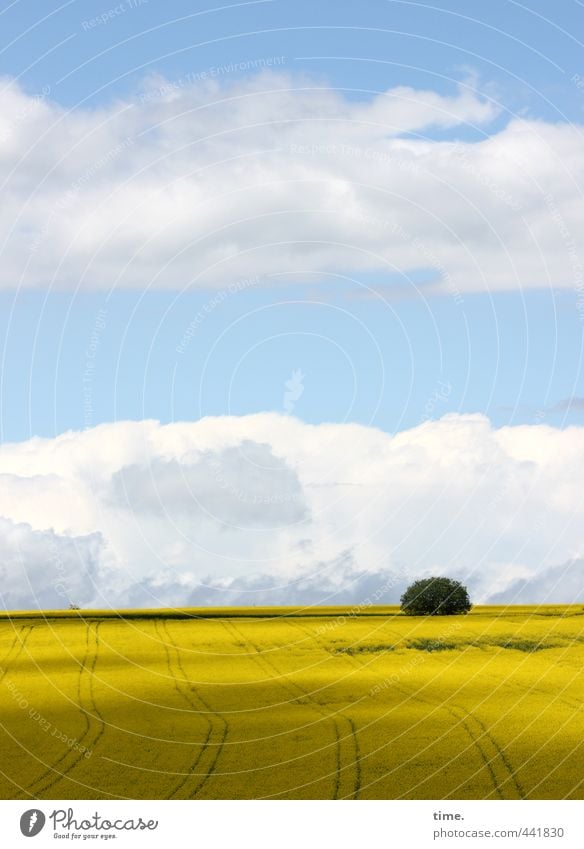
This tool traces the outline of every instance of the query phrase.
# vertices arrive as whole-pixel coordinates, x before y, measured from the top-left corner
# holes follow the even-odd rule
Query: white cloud
[[[500,110],[463,84],[453,97],[399,86],[362,103],[310,79],[267,71],[241,81],[203,82],[174,87],[151,77],[135,98],[98,109],[67,110],[46,98],[32,98],[9,80],[2,80],[0,96],[0,179],[3,195],[0,223],[5,238],[0,265],[0,287],[49,286],[81,288],[219,286],[255,274],[272,284],[287,274],[432,268],[443,278],[429,289],[456,292],[550,286],[582,286],[581,186],[584,173],[581,127],[515,118],[479,143],[430,141],[427,131],[439,129],[463,136],[469,126],[487,131]]]
[[[267,413],[244,417],[223,417],[163,426],[154,421],[113,423],[82,432],[0,447],[0,548],[3,552],[5,597],[22,606],[55,603],[50,569],[42,571],[56,545],[66,547],[67,573],[75,574],[74,595],[85,603],[103,606],[244,602],[303,603],[322,601],[358,603],[381,587],[382,599],[396,601],[405,582],[421,575],[450,574],[468,581],[477,600],[507,597],[519,588],[521,599],[577,601],[581,595],[578,558],[584,558],[581,530],[584,523],[584,496],[581,487],[584,428],[555,429],[544,425],[495,429],[482,415],[449,415],[392,436],[372,428],[351,424],[308,425],[288,416]],[[558,564],[573,563],[570,580],[558,581]],[[33,595],[29,574],[35,574]]]
[[[134,464],[121,468],[112,478],[112,500],[117,506],[135,513],[158,516],[165,515],[172,521],[177,518],[187,518],[189,522],[205,523],[209,521],[230,528],[276,528],[303,521],[307,516],[306,500],[296,475],[283,461],[272,454],[269,446],[245,439],[240,445],[211,453],[204,453],[193,462],[155,458],[146,468],[144,464]]]
[[[71,537],[58,535],[51,531],[38,531],[23,523],[18,524],[0,517],[0,606],[5,610],[43,608],[47,609],[68,607],[70,603],[85,604],[95,596],[94,582],[97,576],[103,545],[100,534],[96,533],[83,537]],[[102,559],[102,579],[105,573],[105,564]]]
[[[567,598],[574,603],[584,603],[584,560],[571,560],[561,565],[552,567],[526,579],[520,579],[514,582],[503,591],[493,596],[491,601],[496,604],[532,604],[536,603],[549,604],[563,604]]]

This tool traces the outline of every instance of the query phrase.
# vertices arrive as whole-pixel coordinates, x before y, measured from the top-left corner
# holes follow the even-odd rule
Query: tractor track
[[[475,723],[479,728],[479,738],[483,743],[484,748],[487,748],[490,744],[495,751],[493,757],[489,759],[488,764],[493,766],[493,773],[496,763],[506,775],[501,782],[498,781],[499,793],[504,785],[510,782],[520,799],[525,799],[526,795],[505,752],[500,746],[495,738],[482,721],[471,712],[460,706],[455,705],[450,709],[453,711],[459,711],[463,713],[463,724]]]
[[[154,628],[155,632],[163,646],[166,659],[166,666],[168,671],[169,677],[173,680],[174,688],[181,698],[187,702],[196,712],[200,712],[198,706],[194,703],[188,690],[186,691],[182,689],[172,667],[171,655],[167,641],[169,639],[167,631],[163,636],[159,628],[159,620],[154,620]],[[206,736],[203,742],[200,746],[198,755],[191,765],[189,771],[166,797],[168,799],[174,798],[180,791],[195,771],[202,757],[210,742],[213,729],[212,722],[205,716],[208,726]]]
[[[341,711],[337,715],[347,724],[349,731],[349,736],[352,742],[353,752],[353,757],[350,763],[354,764],[355,774],[354,787],[352,793],[342,798],[358,799],[362,783],[362,774],[361,755],[357,729],[354,720]],[[306,628],[299,622],[290,619],[290,624],[295,628],[299,630],[315,642],[319,646],[328,652],[328,648],[318,636]],[[343,769],[347,769],[346,765]]]
[[[10,669],[10,664],[14,662],[20,655],[24,649],[29,638],[35,626],[22,626],[15,634],[12,642],[0,666],[0,681],[2,681]],[[12,657],[12,653],[16,647],[18,649]]]
[[[84,746],[90,753],[94,750],[105,731],[106,724],[97,706],[94,688],[94,678],[98,655],[99,643],[99,629],[103,622],[96,622],[94,629],[89,622],[86,627],[86,640],[84,657],[80,667],[77,689],[78,707],[84,718],[86,727],[81,735],[75,742],[80,746]],[[85,759],[85,752],[81,752],[71,749],[64,753],[54,762],[43,773],[24,789],[29,794],[36,798],[45,793],[65,778],[69,777],[71,772]],[[71,761],[61,773],[57,768],[68,759]],[[90,741],[88,739],[92,732],[93,721],[98,723]],[[93,633],[93,647],[90,646],[90,637]],[[85,679],[87,679],[86,688],[87,692],[83,693]],[[87,709],[82,706],[85,700],[88,705]],[[90,744],[85,746],[86,740]],[[59,772],[55,777],[54,772]]]
[[[500,755],[500,751],[495,744],[496,753],[490,758],[485,745],[481,742],[484,735],[479,732],[478,736],[473,730],[468,720],[474,718],[463,709],[453,707],[445,706],[445,710],[450,714],[465,731],[472,742],[478,751],[485,766],[491,778],[493,785],[493,789],[489,795],[495,792],[502,801],[506,798],[503,792],[501,784],[495,771],[493,763]],[[462,712],[462,717],[455,710]],[[424,700],[418,698],[419,702]]]
[[[442,705],[442,709],[449,713],[466,733],[472,744],[476,749],[490,777],[493,788],[492,793],[496,793],[501,800],[506,798],[493,764],[501,757],[501,749],[492,739],[491,742],[496,753],[489,755],[483,740],[486,732],[483,725],[477,734],[468,720],[473,719],[480,725],[476,719],[463,708],[456,708],[462,712],[463,716],[457,714],[455,708],[448,705]],[[436,707],[435,703],[409,691],[395,683],[395,689],[408,698],[432,707]],[[514,770],[510,769],[511,776]],[[504,782],[509,780],[509,775]],[[512,795],[513,799],[518,797]],[[506,763],[503,768],[506,769]]]
[[[223,751],[229,729],[227,720],[210,705],[189,681],[181,659],[179,647],[172,637],[164,620],[158,620],[155,624],[155,629],[164,646],[169,674],[173,680],[175,689],[192,711],[199,715],[203,715],[202,706],[208,726],[206,736],[197,755],[187,772],[165,798],[170,799],[185,798],[180,793],[195,775],[200,775],[200,779],[187,797],[194,800],[215,772],[218,761]],[[210,753],[205,773],[196,773],[197,769],[208,753]],[[173,663],[178,671],[178,675],[174,672]],[[218,741],[211,741],[214,734]],[[197,702],[192,697],[194,691]]]
[[[491,761],[480,742],[482,734],[476,735],[466,719],[457,715],[452,708],[446,705],[442,705],[442,710],[444,710],[456,719],[458,725],[462,727],[478,752],[487,770],[493,785],[493,790],[502,800],[505,798],[498,779],[493,767]],[[409,699],[412,699],[422,704],[436,707],[433,702],[409,691],[395,682],[394,688]],[[351,662],[359,666],[358,662],[350,658]]]
[[[243,640],[247,653],[254,658],[258,658],[270,674],[275,674],[280,685],[296,700],[299,695],[304,698],[308,698],[311,707],[325,719],[332,722],[335,736],[335,774],[333,792],[333,799],[356,798],[360,788],[360,767],[355,763],[355,779],[348,792],[343,792],[347,789],[343,787],[343,773],[348,767],[343,765],[343,755],[342,742],[349,736],[353,740],[354,732],[354,727],[347,717],[329,712],[313,698],[311,693],[295,682],[282,679],[283,674],[258,646],[246,637],[234,623],[223,620],[224,627],[240,640]],[[347,736],[342,734],[339,720],[339,716],[349,724],[350,732]],[[248,646],[252,647],[253,651],[249,650]]]
[[[499,746],[483,724],[475,717],[463,708],[455,707],[462,712],[463,716],[456,715],[455,708],[443,704],[442,709],[446,711],[457,720],[457,724],[462,727],[477,750],[487,770],[493,785],[493,791],[502,799],[506,798],[502,789],[502,784],[512,781],[519,798],[525,798],[524,792],[516,778],[511,765]],[[393,687],[409,699],[413,699],[423,704],[435,707],[434,703],[418,695],[411,692],[395,683]],[[493,766],[493,762],[499,762],[506,775],[502,783],[500,782]],[[487,737],[496,753],[490,757],[486,750],[486,746],[481,744],[482,739]],[[362,668],[361,663],[350,655],[345,655],[355,668]],[[478,734],[471,726],[469,720],[476,722],[480,729]],[[518,798],[514,794],[511,798]]]

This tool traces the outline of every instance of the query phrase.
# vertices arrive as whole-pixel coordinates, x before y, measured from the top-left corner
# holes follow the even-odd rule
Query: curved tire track
[[[96,704],[94,688],[94,675],[97,662],[99,646],[99,630],[102,622],[96,622],[94,629],[88,622],[86,628],[86,641],[84,657],[81,664],[77,687],[78,706],[84,718],[86,726],[80,737],[76,739],[77,744],[85,746],[88,751],[92,752],[105,732],[105,722]],[[71,773],[85,759],[85,753],[71,749],[64,753],[55,761],[37,778],[25,788],[26,792],[38,798],[40,794],[44,794]],[[64,763],[66,768],[62,771],[57,768]],[[94,646],[90,646],[90,637],[92,633]],[[98,724],[92,736],[92,727],[96,727],[94,723]],[[83,706],[84,700],[88,705],[87,709]]]
[[[501,794],[503,786],[510,783],[516,794],[509,797],[502,796],[502,798],[516,798],[525,799],[526,795],[507,756],[493,735],[481,720],[466,709],[455,704],[450,710],[454,712],[458,711],[463,713],[463,723],[466,727],[473,723],[479,727],[478,736],[484,749],[494,750],[494,754],[489,758],[489,753],[485,751],[487,758],[487,766],[492,766],[493,774],[496,768],[502,775],[502,780],[497,780],[498,789]]]
[[[354,720],[342,711],[339,711],[337,715],[347,724],[349,734],[344,736],[351,740],[353,749],[352,758],[348,758],[348,764],[352,764],[355,770],[354,783],[352,792],[347,796],[343,796],[339,798],[358,799],[362,782],[361,755],[357,729]],[[289,623],[310,638],[319,646],[328,652],[328,648],[324,642],[314,633],[309,630],[300,622],[291,619]],[[341,768],[347,769],[348,765]]]
[[[440,708],[454,717],[465,732],[478,752],[493,785],[493,790],[502,801],[505,798],[496,774],[491,763],[491,759],[485,751],[480,741],[481,735],[476,735],[471,727],[464,717],[457,716],[452,707],[443,704]],[[431,707],[436,707],[435,703],[418,695],[395,683],[394,688],[405,696],[410,699]],[[358,663],[351,658],[351,662]]]
[[[10,669],[10,664],[14,662],[20,655],[24,649],[27,642],[35,626],[23,626],[16,632],[13,640],[0,666],[0,681],[2,681]],[[14,653],[15,648],[16,652]]]
[[[482,735],[476,735],[470,726],[465,717],[462,718],[456,715],[451,707],[447,705],[441,705],[442,709],[446,711],[457,720],[457,722],[464,730],[477,750],[489,774],[493,786],[493,790],[501,799],[505,798],[496,774],[491,763],[493,758],[490,758],[481,745],[480,740]],[[394,682],[393,687],[408,698],[419,702],[425,705],[436,707],[434,703],[410,691]],[[362,667],[358,660],[348,653],[345,657],[354,667],[360,669]],[[494,759],[501,754],[500,750],[497,746],[497,752]]]
[[[168,642],[169,638],[168,631],[163,635],[159,626],[159,621],[154,619],[154,629],[157,636],[163,646],[166,659],[166,665],[169,676],[173,681],[175,691],[198,713],[198,707],[191,699],[190,692],[185,690],[181,687],[178,679],[172,668],[172,660]],[[168,799],[174,798],[182,789],[188,780],[194,773],[203,755],[209,744],[213,730],[212,722],[205,716],[208,726],[206,736],[200,747],[198,755],[190,766],[189,771],[166,797]]]
[[[197,689],[190,683],[182,662],[179,647],[170,634],[165,619],[155,620],[155,629],[161,638],[166,655],[168,671],[174,682],[175,689],[192,711],[198,715],[202,715],[201,704],[204,709],[204,714],[209,726],[206,736],[196,757],[192,763],[187,774],[175,785],[166,798],[171,799],[185,798],[181,793],[191,779],[196,776],[201,778],[186,798],[195,799],[215,772],[217,765],[225,744],[229,728],[227,720],[210,706]],[[201,773],[195,772],[201,764],[205,770]],[[178,671],[178,676],[173,668],[173,664]],[[194,691],[196,700],[192,698]]]
[[[243,640],[247,653],[260,661],[271,675],[275,674],[280,684],[295,700],[300,696],[308,699],[310,704],[323,718],[332,722],[335,736],[335,774],[333,790],[333,799],[357,798],[360,787],[360,779],[361,775],[358,757],[358,744],[354,735],[354,726],[348,718],[338,713],[334,714],[328,711],[313,698],[311,693],[295,682],[282,678],[283,674],[258,646],[246,637],[233,622],[222,620],[222,624],[238,639]],[[357,758],[344,758],[343,741],[348,738],[355,741]],[[346,776],[342,774],[348,769],[348,765],[343,765],[344,761],[355,764],[355,774],[353,782],[344,782]],[[349,735],[342,735],[339,718],[349,723]],[[248,646],[252,647],[253,651],[249,651]],[[350,784],[346,789],[345,783]]]
[[[442,705],[441,708],[454,717],[458,724],[465,732],[471,741],[472,745],[476,748],[493,784],[493,791],[502,801],[506,798],[503,792],[501,784],[493,766],[493,761],[501,754],[499,749],[491,758],[482,743],[482,738],[485,732],[476,734],[467,720],[471,714],[461,717],[457,715],[454,708],[448,705]],[[405,688],[398,685],[394,684],[395,689],[402,693],[408,699],[412,699],[422,704],[432,707],[436,707],[435,703],[409,691]]]

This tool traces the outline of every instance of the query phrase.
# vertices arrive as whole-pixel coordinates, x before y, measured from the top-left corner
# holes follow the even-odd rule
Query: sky
[[[584,3],[500,0],[488,4],[264,0],[239,4],[138,0],[27,4],[0,2],[0,351],[0,539],[3,607],[124,606],[237,603],[395,602],[411,577],[447,573],[465,580],[480,601],[584,601],[581,495],[577,485],[583,429],[584,240],[582,232],[584,85]]]

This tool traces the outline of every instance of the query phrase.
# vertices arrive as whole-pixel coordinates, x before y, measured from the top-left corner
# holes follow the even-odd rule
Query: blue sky
[[[91,0],[72,2],[45,4],[43,17],[32,4],[2,2],[3,48],[0,66],[4,73],[18,76],[32,92],[49,84],[60,102],[72,106],[88,100],[97,104],[132,91],[144,73],[155,70],[171,78],[261,56],[284,55],[297,73],[319,74],[334,85],[353,90],[356,97],[404,83],[446,91],[463,68],[472,67],[484,81],[494,84],[510,110],[530,109],[545,118],[574,120],[582,116],[582,104],[569,81],[574,73],[583,73],[578,35],[584,23],[584,8],[573,0],[552,6],[545,0],[523,3],[501,0],[482,5],[460,1],[435,4],[390,0],[365,0],[357,4],[326,0],[317,4],[303,0],[292,3],[275,0],[237,4],[173,0],[170,5],[150,0],[117,4]],[[92,19],[112,12],[106,23],[90,26]]]
[[[5,441],[55,433],[121,418],[157,418],[164,422],[219,414],[282,410],[285,383],[296,368],[304,374],[303,391],[294,412],[307,422],[358,421],[393,432],[450,411],[486,413],[495,424],[546,421],[561,426],[582,420],[582,405],[561,403],[583,393],[581,367],[582,324],[575,309],[573,291],[531,289],[465,293],[461,301],[425,292],[425,269],[351,270],[340,265],[332,272],[348,278],[340,285],[293,275],[285,285],[248,287],[206,313],[193,343],[183,355],[174,350],[189,324],[214,296],[214,290],[150,291],[60,291],[58,275],[43,288],[0,291],[0,330],[3,343],[1,438]],[[106,109],[142,91],[146,74],[181,84],[212,69],[220,85],[257,74],[251,63],[265,57],[285,57],[276,70],[340,92],[347,101],[368,102],[378,93],[401,85],[451,96],[463,79],[482,96],[499,104],[498,114],[484,125],[461,122],[451,128],[428,127],[410,134],[413,139],[480,141],[501,131],[514,116],[568,125],[582,120],[584,96],[575,76],[584,72],[577,33],[584,18],[582,3],[495,2],[490,4],[381,2],[344,3],[266,2],[237,5],[143,2],[110,5],[96,0],[48,5],[44,19],[31,4],[3,3],[0,74],[17,80],[25,93],[76,111]],[[99,310],[108,311],[94,363],[88,402],[86,351]],[[437,386],[449,385],[434,405]],[[243,71],[229,70],[236,63],[247,63]],[[384,292],[366,298],[367,288]]]
[[[283,292],[252,291],[204,312],[214,293],[190,295],[115,293],[109,298],[94,294],[74,298],[61,292],[46,299],[37,292],[20,294],[11,313],[14,296],[3,294],[2,331],[8,340],[3,379],[3,430],[5,442],[33,435],[48,435],[121,419],[155,418],[167,422],[226,414],[241,415],[267,410],[284,412],[285,384],[297,369],[303,373],[303,390],[293,413],[308,422],[353,421],[394,432],[450,412],[485,412],[495,425],[545,422],[561,426],[582,421],[582,406],[569,410],[557,403],[576,396],[581,386],[581,324],[567,297],[555,297],[548,292],[533,292],[526,298],[504,293],[490,299],[474,294],[458,305],[446,297],[424,303],[414,298],[391,302],[349,299],[346,295],[330,298],[322,290],[294,287]],[[182,353],[176,350],[196,316],[205,316]]]
[[[446,573],[467,582],[476,600],[490,602],[582,602],[583,525],[584,123],[583,3],[498,0],[489,4],[275,0],[229,5],[129,0],[59,3],[0,2],[0,551],[3,607],[121,606],[329,602],[363,603],[369,596],[394,604],[410,578]]]

